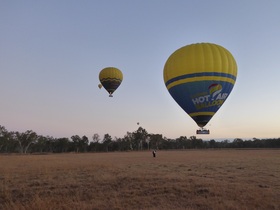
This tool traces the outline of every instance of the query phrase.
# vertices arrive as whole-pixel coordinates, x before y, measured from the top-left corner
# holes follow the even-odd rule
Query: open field
[[[36,210],[53,209],[164,209],[202,209],[225,210],[280,209],[280,150],[186,150],[184,151],[157,151],[157,157],[153,158],[151,152],[96,153],[78,154],[21,155],[0,155],[0,209]]]

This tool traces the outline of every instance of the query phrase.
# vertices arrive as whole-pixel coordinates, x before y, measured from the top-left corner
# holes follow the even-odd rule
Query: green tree
[[[70,144],[70,140],[68,138],[64,137],[62,138],[55,139],[55,141],[53,143],[54,147],[54,151],[59,153],[68,152],[69,149],[71,145]]]
[[[46,140],[46,142],[45,147],[46,145],[45,151],[48,152],[53,152],[55,151],[55,147],[56,139],[50,136],[47,136],[45,140]]]
[[[162,149],[161,146],[161,144],[163,140],[162,134],[152,134],[148,135],[150,136],[150,149]]]
[[[82,151],[85,152],[87,152],[89,141],[88,137],[84,135],[83,137],[82,135],[82,138],[80,142],[80,146]]]
[[[77,135],[75,135],[71,137],[76,152],[83,152],[87,151],[87,149],[89,141],[87,137],[85,136],[84,135],[81,139],[81,137]]]
[[[196,136],[190,136],[190,137],[191,142],[192,148],[198,149],[196,148],[203,148],[203,143],[202,139],[197,139]]]
[[[242,139],[238,138],[237,138],[235,139],[234,140],[232,144],[234,146],[232,147],[241,148],[243,147],[243,143],[244,143]]]
[[[211,148],[215,148],[216,146],[216,141],[213,139],[212,138],[209,142],[210,149]]]
[[[38,153],[46,152],[47,146],[46,148],[47,142],[48,137],[46,137],[41,135],[39,136],[38,137],[38,138],[36,142],[33,142],[35,143],[31,145],[31,148],[32,152],[40,152]]]
[[[129,148],[129,150],[133,150],[135,148],[134,145],[135,147],[133,139],[133,133],[129,132],[126,132],[128,133],[124,136],[123,141],[126,143]]]
[[[136,130],[138,131],[133,132],[133,137],[134,143],[136,146],[137,150],[143,150],[143,145],[144,143],[147,144],[146,139],[147,141],[148,134],[146,130],[144,128],[140,127]]]
[[[33,131],[31,130],[27,130],[27,131],[23,133],[17,132],[15,132],[13,136],[14,136],[15,140],[17,141],[19,145],[19,149],[20,153],[24,153],[26,154],[31,144],[35,143],[38,139],[38,135]]]
[[[178,149],[186,149],[187,147],[187,140],[188,140],[186,136],[180,136],[180,137],[176,139],[177,150]]]
[[[108,152],[110,150],[110,146],[112,143],[112,138],[109,134],[105,134],[103,140],[103,142],[102,142],[106,152]]]
[[[99,144],[100,138],[99,134],[95,133],[92,137],[92,140],[89,144],[89,151],[98,151],[100,147],[100,142]]]
[[[8,142],[8,136],[9,132],[7,131],[5,127],[0,125],[0,150],[1,152],[3,148],[3,151],[6,146],[7,148]]]

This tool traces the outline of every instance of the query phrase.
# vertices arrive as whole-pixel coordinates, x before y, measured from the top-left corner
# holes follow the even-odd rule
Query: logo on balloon
[[[209,86],[208,89],[211,96],[211,100],[215,100],[215,98],[220,92],[221,94],[222,88],[223,87],[219,84],[213,84]]]
[[[208,88],[208,92],[204,92],[199,94],[196,94],[193,98],[192,96],[192,101],[195,106],[196,109],[198,110],[210,107],[216,106],[220,107],[224,102],[228,95],[228,93],[223,92],[222,93],[223,89],[221,84],[218,84],[214,83],[216,84],[211,84]]]

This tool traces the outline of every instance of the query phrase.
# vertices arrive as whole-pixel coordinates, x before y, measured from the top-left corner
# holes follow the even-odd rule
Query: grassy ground
[[[0,155],[0,209],[36,210],[53,209],[149,209],[153,210],[158,209],[202,209],[225,210],[280,209],[280,150],[187,150],[183,151],[157,151],[157,157],[153,158],[151,152],[96,153],[80,154],[21,155]]]

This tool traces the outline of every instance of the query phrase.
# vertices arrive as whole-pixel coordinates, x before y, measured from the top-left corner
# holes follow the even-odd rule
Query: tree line
[[[78,152],[100,152],[123,151],[136,151],[156,149],[159,150],[192,149],[223,148],[280,148],[280,138],[266,139],[260,139],[254,138],[250,140],[245,140],[237,138],[232,141],[227,140],[219,141],[215,141],[214,139],[207,141],[200,139],[195,136],[191,136],[188,138],[184,136],[174,139],[163,137],[162,134],[152,134],[147,132],[144,128],[140,127],[135,131],[126,133],[123,138],[112,138],[109,134],[105,134],[102,140],[98,133],[94,133],[90,140],[87,136],[72,135],[70,139],[65,137],[63,138],[55,138],[51,136],[47,136],[39,135],[35,132],[31,130],[28,130],[24,132],[12,131],[8,131],[5,127],[0,125],[0,153],[55,153]]]

